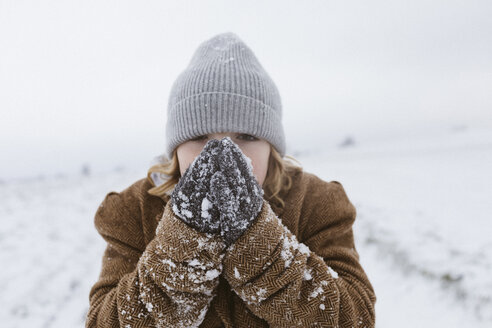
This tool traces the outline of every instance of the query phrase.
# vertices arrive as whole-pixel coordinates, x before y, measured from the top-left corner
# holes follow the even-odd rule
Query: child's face
[[[270,154],[270,145],[266,140],[260,139],[244,133],[214,133],[212,134],[204,135],[187,141],[181,144],[177,148],[177,154],[181,175],[183,175],[185,171],[193,161],[200,153],[207,142],[211,139],[216,139],[220,140],[225,137],[230,137],[233,142],[236,143],[244,154],[251,159],[254,174],[259,184],[263,185],[267,172],[268,166],[268,161]]]

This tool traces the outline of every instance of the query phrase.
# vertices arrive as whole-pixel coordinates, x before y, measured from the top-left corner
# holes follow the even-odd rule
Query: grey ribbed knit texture
[[[188,66],[178,77],[172,87],[169,99],[167,116],[166,133],[167,142],[166,149],[167,156],[170,158],[174,149],[180,144],[196,136],[212,133],[229,132],[246,133],[266,140],[273,145],[281,155],[285,156],[285,137],[281,121],[282,117],[282,106],[280,96],[277,88],[252,51],[236,34],[230,32],[217,35],[199,45]]]

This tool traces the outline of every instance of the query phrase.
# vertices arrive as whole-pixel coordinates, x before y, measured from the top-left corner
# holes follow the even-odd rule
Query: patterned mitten
[[[252,166],[250,160],[245,156],[237,145],[228,137],[221,140],[222,147],[222,151],[219,157],[220,173],[215,174],[210,185],[212,197],[220,214],[220,220],[221,234],[228,246],[234,243],[255,220],[263,205],[263,196],[264,192],[253,174]]]
[[[218,210],[214,205],[210,191],[210,182],[215,173],[219,172],[220,169],[218,163],[221,144],[219,140],[211,139],[205,146],[201,152],[190,165],[186,170],[175,187],[171,195],[172,208],[174,213],[183,221],[198,231],[210,233],[220,233],[220,216]]]

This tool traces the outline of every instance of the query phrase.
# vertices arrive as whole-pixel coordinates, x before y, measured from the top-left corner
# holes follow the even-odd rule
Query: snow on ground
[[[439,286],[451,297],[461,300],[461,305],[467,307],[468,312],[492,322],[492,224],[490,220],[492,212],[492,170],[492,130],[439,130],[432,134],[409,138],[391,139],[375,144],[360,144],[334,152],[325,152],[322,160],[311,157],[302,158],[306,170],[316,172],[324,179],[341,181],[358,211],[356,234],[361,254],[367,249],[377,250],[385,262],[392,263],[403,274],[415,274],[428,281],[428,285]],[[401,302],[401,295],[393,302]],[[431,307],[435,310],[436,306],[431,303]],[[381,275],[373,277],[376,281]]]
[[[7,327],[81,327],[87,307],[88,291],[98,273],[103,242],[95,232],[92,219],[98,205],[109,188],[122,188],[131,177],[120,172],[106,176],[92,177],[61,177],[43,180],[29,180],[0,184],[0,216],[2,220],[0,227],[0,260],[3,264],[0,276],[0,316]]]
[[[354,228],[357,248],[363,265],[376,291],[377,327],[490,327],[492,320],[492,252],[491,225],[492,203],[488,200],[492,194],[492,132],[475,129],[436,131],[432,134],[368,142],[354,137],[354,144],[343,147],[326,147],[314,158],[313,152],[296,155],[306,169],[326,180],[339,180],[357,209],[357,218]],[[93,227],[93,216],[104,195],[112,190],[120,191],[146,174],[145,170],[121,170],[105,174],[58,177],[0,183],[0,260],[3,264],[0,273],[0,316],[6,327],[82,327],[88,306],[88,293],[99,272],[104,243]]]

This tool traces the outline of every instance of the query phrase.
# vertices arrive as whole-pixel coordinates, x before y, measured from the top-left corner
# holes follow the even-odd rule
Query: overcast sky
[[[492,126],[492,2],[487,0],[371,1],[238,1],[42,1],[0,0],[0,178],[58,172],[68,172],[86,162],[95,167],[145,165],[156,155],[163,152],[167,101],[172,82],[187,65],[198,45],[216,34],[229,31],[234,32],[248,44],[277,85],[282,98],[287,139],[290,150],[321,138],[337,141],[346,135],[375,136],[416,128],[425,129],[437,125]]]

